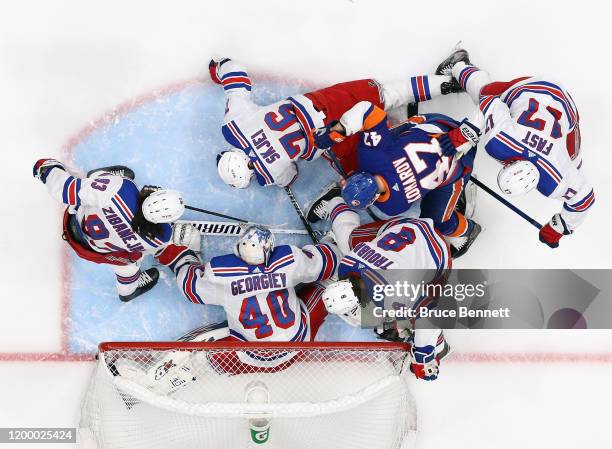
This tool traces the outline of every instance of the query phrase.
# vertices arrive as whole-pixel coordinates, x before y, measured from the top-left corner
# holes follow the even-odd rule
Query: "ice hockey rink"
[[[55,157],[79,173],[110,163],[125,163],[136,170],[138,184],[155,183],[182,189],[190,203],[231,213],[248,213],[251,220],[293,220],[290,224],[300,226],[280,193],[257,190],[244,197],[223,190],[214,176],[214,154],[224,148],[219,126],[223,111],[223,93],[208,80],[207,65],[211,56],[229,56],[247,66],[259,101],[269,101],[294,92],[359,78],[393,79],[432,72],[459,39],[470,52],[472,62],[491,72],[494,79],[507,80],[529,74],[546,74],[567,86],[580,110],[584,172],[595,188],[597,203],[580,229],[553,250],[539,243],[536,230],[486,194],[479,193],[476,218],[486,228],[470,251],[454,266],[474,268],[609,268],[609,199],[612,189],[608,166],[610,78],[608,17],[586,3],[559,1],[495,3],[484,1],[409,2],[350,0],[197,2],[109,1],[102,3],[21,0],[0,5],[0,125],[3,141],[3,208],[0,243],[3,258],[0,281],[0,427],[76,427],[80,404],[92,369],[95,346],[101,340],[174,339],[200,323],[221,317],[221,311],[184,303],[166,271],[157,289],[130,304],[118,304],[110,270],[76,261],[60,238],[62,210],[32,176],[32,164],[41,157]],[[612,393],[612,330],[448,331],[454,355],[443,361],[439,380],[429,383],[410,380],[418,409],[418,449],[453,448],[486,449],[612,447],[612,436],[607,429]],[[512,202],[543,222],[561,207],[533,192]],[[470,113],[470,102],[465,95],[431,101],[421,110],[441,112],[459,119]],[[347,340],[372,337],[331,319],[320,338]],[[295,192],[304,204],[319,188],[319,174],[302,165],[303,175]],[[485,183],[494,186],[498,166],[484,154],[479,154],[475,170]],[[229,243],[204,239],[204,258],[214,255]],[[272,194],[279,212],[263,217],[262,202]],[[26,444],[0,446],[26,448]]]

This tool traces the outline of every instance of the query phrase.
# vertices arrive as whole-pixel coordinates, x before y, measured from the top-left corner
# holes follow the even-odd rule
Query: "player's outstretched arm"
[[[307,245],[301,248],[291,246],[294,263],[294,267],[292,273],[294,284],[305,283],[309,283],[326,280],[336,275],[341,256],[336,244],[320,243],[315,245]]]
[[[40,180],[47,188],[50,195],[58,201],[70,206],[78,206],[82,203],[79,195],[82,185],[82,179],[70,175],[63,164],[55,159],[45,158],[37,161],[34,166],[33,171],[34,177]]]
[[[552,248],[557,248],[562,237],[573,233],[576,228],[584,221],[590,210],[595,202],[595,197],[594,190],[592,186],[577,169],[573,168],[570,174],[568,183],[562,187],[565,200],[561,212],[554,215],[546,225],[542,227],[539,233],[539,238],[541,242]]]
[[[327,126],[318,129],[315,134],[315,141],[318,148],[329,148],[336,143],[340,143],[347,137],[362,132],[376,129],[377,132],[375,141],[371,142],[375,147],[381,139],[386,138],[389,134],[387,123],[387,116],[385,111],[368,101],[360,101],[342,115],[339,121],[330,122]]]
[[[225,123],[227,123],[239,115],[251,111],[257,107],[251,100],[252,81],[245,68],[229,58],[223,58],[216,60],[211,60],[209,64],[209,73],[213,82],[222,86],[227,98],[225,117]]]

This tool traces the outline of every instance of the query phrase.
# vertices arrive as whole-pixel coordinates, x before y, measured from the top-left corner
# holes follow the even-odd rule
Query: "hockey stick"
[[[180,220],[176,223],[186,223],[191,225],[200,231],[200,234],[210,236],[238,236],[247,224],[248,223],[236,222],[197,221],[187,220]],[[272,232],[276,234],[308,235],[308,231],[303,229],[287,229],[270,226],[266,226]],[[323,235],[323,231],[314,231],[315,234],[319,235]]]
[[[303,224],[308,234],[312,240],[314,244],[319,243],[319,239],[308,221],[305,216],[301,208],[290,187],[286,186],[284,189],[288,196],[296,212]]]
[[[481,182],[476,178],[474,176],[470,176],[470,181],[493,197],[500,202],[538,229],[541,229],[543,226],[537,221],[519,209],[500,195]]]
[[[246,220],[242,219],[212,211],[195,207],[187,205],[185,205],[185,209],[186,209],[199,212],[206,214],[215,216],[232,220],[234,220],[241,223],[250,223]]]

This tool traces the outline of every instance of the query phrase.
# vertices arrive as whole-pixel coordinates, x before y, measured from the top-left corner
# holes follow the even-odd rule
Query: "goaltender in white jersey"
[[[175,272],[178,284],[187,299],[196,304],[223,306],[227,316],[227,322],[203,326],[180,338],[179,341],[238,341],[293,342],[313,341],[328,313],[322,299],[324,287],[318,283],[335,276],[338,265],[338,248],[332,244],[307,245],[301,248],[289,245],[275,247],[273,234],[266,228],[259,226],[248,226],[239,237],[232,254],[214,257],[204,265],[192,250],[185,248],[178,250],[169,266]],[[174,351],[145,372],[128,361],[119,362],[116,367],[122,375],[135,378],[156,390],[167,393],[189,384],[194,363],[201,363],[191,359],[187,351]],[[224,353],[223,357],[210,356],[205,362],[219,372],[236,374],[261,369],[281,369],[295,357],[296,352],[276,353],[268,358],[260,353],[255,357],[248,351],[238,351],[234,353]]]

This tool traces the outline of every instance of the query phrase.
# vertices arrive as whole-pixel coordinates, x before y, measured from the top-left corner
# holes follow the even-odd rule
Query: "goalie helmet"
[[[508,195],[519,195],[527,193],[537,186],[540,178],[540,174],[536,166],[531,162],[524,160],[516,160],[504,166],[498,174],[497,182],[501,191]]]
[[[242,189],[248,187],[254,172],[250,165],[250,159],[242,150],[236,149],[222,152],[217,155],[217,166],[218,174],[225,183],[231,187]]]
[[[234,249],[234,254],[245,262],[251,265],[267,264],[274,249],[274,234],[268,229],[259,225],[251,225],[244,230],[239,237]]]
[[[371,174],[365,172],[361,172],[349,177],[342,189],[341,195],[345,201],[351,208],[358,209],[365,209],[374,203],[380,194],[378,185],[374,176]]]
[[[174,190],[160,189],[155,191],[145,198],[142,204],[142,210],[145,220],[152,223],[170,223],[179,219],[185,210],[183,199],[180,193]]]

